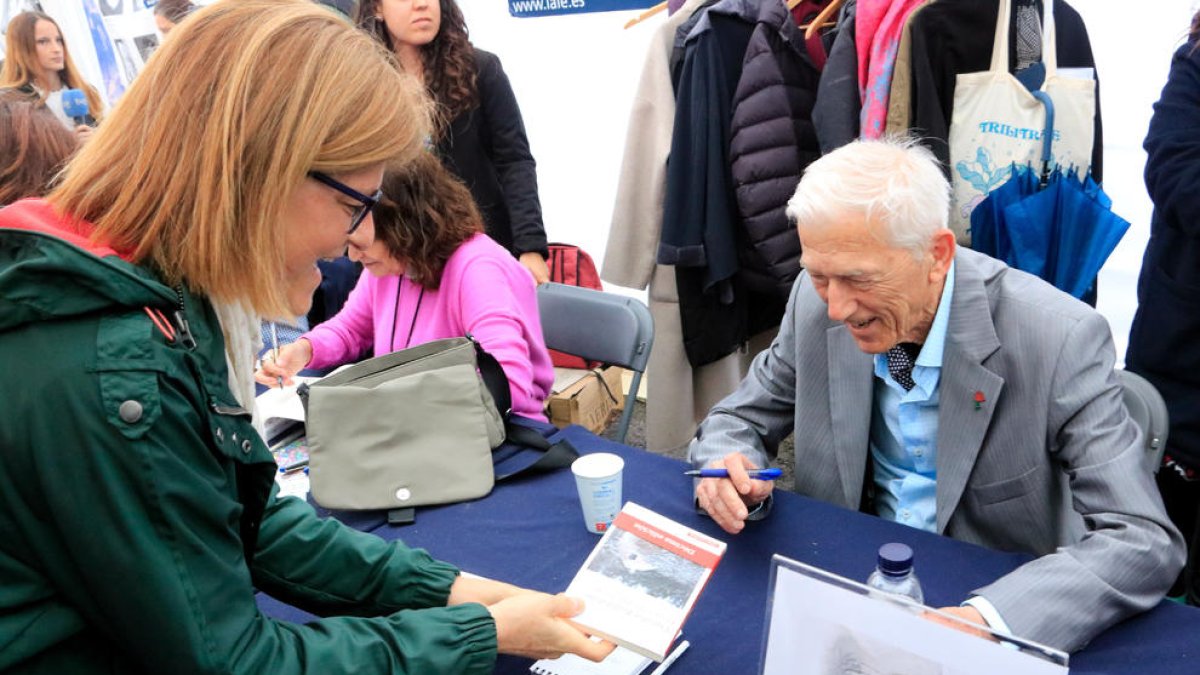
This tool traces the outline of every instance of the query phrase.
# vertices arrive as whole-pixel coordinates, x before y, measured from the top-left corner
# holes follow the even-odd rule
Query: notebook
[[[281,437],[292,435],[294,427],[302,427],[305,417],[303,404],[297,393],[299,384],[314,382],[321,378],[309,377],[296,377],[294,385],[281,388],[271,388],[256,397],[256,405],[260,416],[264,424],[264,437],[270,445],[275,446],[281,442]]]

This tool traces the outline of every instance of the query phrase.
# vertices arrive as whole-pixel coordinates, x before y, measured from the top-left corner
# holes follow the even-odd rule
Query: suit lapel
[[[940,380],[938,409],[936,510],[938,532],[943,533],[962,496],[980,451],[1005,381],[982,363],[1000,347],[992,318],[984,280],[977,267],[961,256],[956,256],[955,283]],[[976,410],[977,391],[983,398]]]
[[[848,509],[858,508],[861,498],[868,446],[872,407],[873,359],[859,349],[845,326],[837,325],[827,330],[827,340],[831,421],[841,485]]]

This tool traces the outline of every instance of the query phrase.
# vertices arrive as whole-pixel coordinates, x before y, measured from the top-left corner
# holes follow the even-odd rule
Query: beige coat
[[[666,182],[666,161],[670,150],[675,104],[668,65],[676,29],[704,0],[689,0],[660,26],[651,41],[629,119],[625,150],[601,276],[606,282],[637,289],[649,288],[649,304],[655,325],[655,339],[647,371],[647,449],[660,452],[685,446],[711,406],[734,390],[746,372],[752,357],[770,344],[775,331],[752,338],[747,348],[700,368],[691,368],[684,351],[674,268],[655,264],[661,230]]]
[[[911,99],[911,22],[921,9],[934,0],[929,0],[911,11],[905,22],[895,59],[889,96],[887,118],[884,130],[891,133],[906,133],[910,127]]]

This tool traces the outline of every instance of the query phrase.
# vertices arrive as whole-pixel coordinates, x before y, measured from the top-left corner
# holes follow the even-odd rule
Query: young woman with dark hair
[[[549,280],[546,263],[547,243],[538,195],[535,167],[516,97],[496,55],[472,46],[462,13],[454,0],[362,0],[355,16],[357,24],[394,52],[402,69],[420,79],[438,108],[433,141],[447,168],[464,181],[483,215],[486,233],[517,256],[539,284]]]
[[[451,175],[433,154],[424,153],[406,169],[384,175],[382,198],[369,219],[350,237],[349,258],[363,264],[365,273],[339,313],[281,350],[277,363],[268,358],[255,377],[261,383],[273,387],[281,376],[287,381],[304,367],[325,368],[350,361],[365,353],[380,355],[438,339],[471,335],[498,360],[509,380],[513,413],[544,421],[543,406],[553,382],[553,369],[542,335],[534,285],[526,272],[505,250],[483,233],[481,219],[466,187]]]

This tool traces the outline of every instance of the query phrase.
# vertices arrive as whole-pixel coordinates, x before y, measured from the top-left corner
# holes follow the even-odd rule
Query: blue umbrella
[[[1011,204],[1004,209],[1003,226],[1012,242],[1013,266],[1036,275],[1075,297],[1082,297],[1130,225],[1110,210],[1111,201],[1089,175],[1081,181],[1074,171],[1065,172],[1056,169],[1049,177],[1046,188],[1024,199]]]
[[[1016,268],[1036,275],[1075,297],[1082,297],[1106,260],[1129,227],[1129,223],[1111,211],[1111,200],[1089,173],[1081,180],[1075,170],[1064,172],[1059,168],[1049,172],[1054,113],[1052,101],[1042,92],[1033,92],[1047,108],[1047,118],[1042,155],[1042,169],[1040,180],[1031,167],[1014,167],[1009,181],[990,193],[971,213],[972,247],[999,259]]]
[[[1011,265],[1015,265],[1011,242],[1003,225],[1005,208],[1036,193],[1038,188],[1038,177],[1029,166],[1012,166],[1011,175],[1009,180],[991,192],[971,213],[971,248],[1006,262]]]

